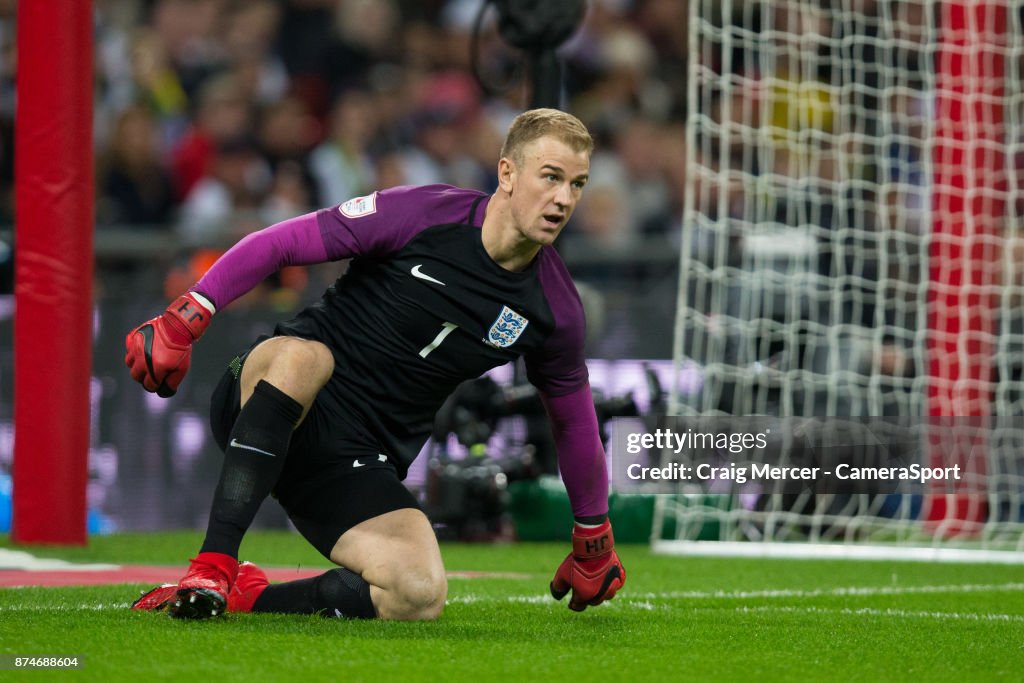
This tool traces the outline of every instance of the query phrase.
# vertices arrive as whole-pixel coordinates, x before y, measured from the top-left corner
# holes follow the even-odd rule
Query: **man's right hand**
[[[126,337],[126,354],[125,361],[130,370],[131,376],[147,390],[166,398],[175,394],[190,365],[191,345],[205,332],[213,314],[190,293],[186,293],[174,301],[162,314],[133,329]]]

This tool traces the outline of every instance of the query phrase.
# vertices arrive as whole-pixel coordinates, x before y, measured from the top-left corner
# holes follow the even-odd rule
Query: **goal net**
[[[918,447],[903,455],[905,465],[965,464],[966,483],[935,489],[924,485],[857,493],[781,492],[768,481],[753,490],[720,480],[680,483],[676,496],[658,496],[653,535],[658,549],[671,551],[690,541],[820,541],[821,551],[886,542],[907,548],[969,548],[1003,552],[1024,549],[1024,384],[1024,244],[1023,3],[908,0],[779,1],[696,0],[690,4],[689,98],[686,207],[681,236],[681,268],[670,415],[773,416],[780,419],[885,416],[915,433]],[[953,416],[972,425],[968,435],[935,424]]]

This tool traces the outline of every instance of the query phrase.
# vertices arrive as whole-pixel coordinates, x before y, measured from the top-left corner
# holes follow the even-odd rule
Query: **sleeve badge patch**
[[[370,195],[352,198],[340,205],[339,210],[342,215],[348,218],[358,218],[375,213],[377,209],[376,204],[376,191]]]

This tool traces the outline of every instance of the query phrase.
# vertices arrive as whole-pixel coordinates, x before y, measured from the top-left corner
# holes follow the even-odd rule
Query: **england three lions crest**
[[[515,343],[529,324],[529,320],[523,316],[518,314],[507,306],[503,306],[497,318],[491,326],[484,341],[492,346],[505,349]]]

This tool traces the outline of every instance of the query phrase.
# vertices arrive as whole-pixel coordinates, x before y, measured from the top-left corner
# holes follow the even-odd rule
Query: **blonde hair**
[[[524,111],[516,117],[510,127],[500,153],[500,157],[510,159],[519,167],[523,162],[523,149],[528,143],[545,136],[551,136],[566,144],[575,151],[591,154],[594,144],[592,137],[584,124],[575,116],[559,110],[547,108],[541,108]]]

